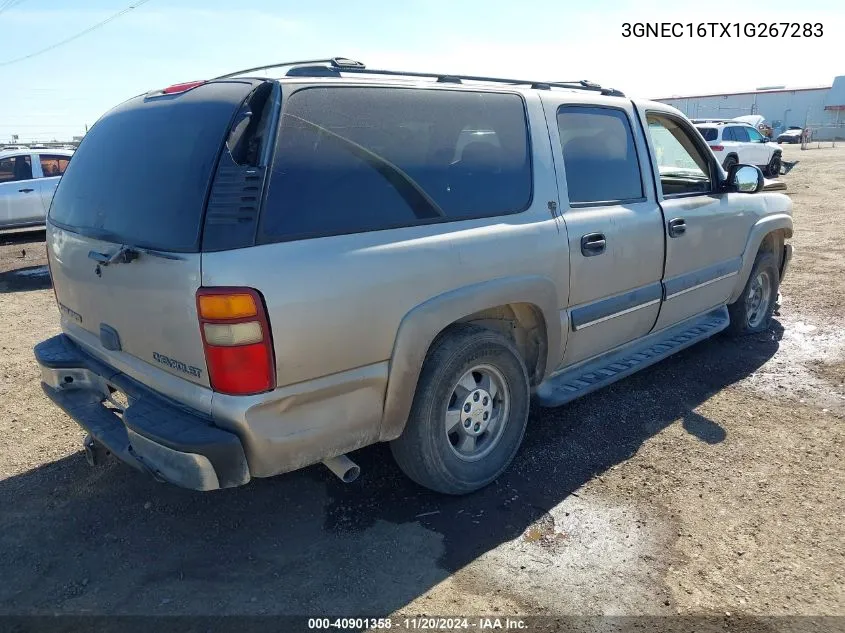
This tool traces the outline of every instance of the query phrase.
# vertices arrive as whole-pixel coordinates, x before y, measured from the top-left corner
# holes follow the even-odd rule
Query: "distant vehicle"
[[[66,150],[47,150],[35,151],[28,148],[0,151],[0,229],[43,225],[56,187],[74,152]]]
[[[3,146],[0,150],[1,151],[21,150],[25,150],[30,149],[28,146],[20,145],[9,145],[7,146]]]
[[[768,144],[769,138],[765,136],[752,124],[736,121],[728,121],[706,124],[697,124],[697,128],[707,142],[714,154],[726,170],[737,164],[752,164],[761,168],[766,176],[773,178],[779,176],[781,165],[781,151],[778,147]]]
[[[802,137],[803,129],[799,127],[791,127],[776,137],[777,143],[789,143],[791,144],[800,143]]]

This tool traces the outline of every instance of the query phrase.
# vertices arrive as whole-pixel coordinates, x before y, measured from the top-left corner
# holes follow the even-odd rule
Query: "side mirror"
[[[763,143],[767,143],[769,142],[769,138],[767,136],[763,136],[761,142]]]
[[[732,165],[728,172],[727,182],[729,190],[741,193],[755,193],[761,191],[764,185],[764,177],[762,171],[755,166],[742,164]]]

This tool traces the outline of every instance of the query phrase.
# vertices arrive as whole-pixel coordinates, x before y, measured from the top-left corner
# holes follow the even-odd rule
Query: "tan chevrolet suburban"
[[[88,431],[85,448],[92,463],[108,452],[159,479],[198,490],[232,487],[323,461],[347,481],[359,470],[345,454],[375,442],[390,442],[395,459],[410,479],[442,493],[465,494],[489,484],[509,466],[526,430],[530,398],[544,406],[560,406],[726,329],[737,335],[767,329],[791,252],[791,201],[783,194],[763,191],[764,177],[756,166],[733,165],[726,174],[699,133],[679,111],[660,103],[636,100],[586,81],[566,83],[377,70],[337,58],[281,65],[280,78],[256,77],[254,69],[141,94],[106,113],[86,135],[58,186],[46,224],[49,261],[63,333],[35,346],[46,395]]]

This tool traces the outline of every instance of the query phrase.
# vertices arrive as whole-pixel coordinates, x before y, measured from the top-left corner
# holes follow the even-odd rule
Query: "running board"
[[[539,405],[546,407],[557,407],[599,389],[660,361],[675,353],[707,338],[725,329],[729,323],[728,309],[724,306],[661,331],[649,335],[642,339],[554,375],[537,387],[534,398]]]

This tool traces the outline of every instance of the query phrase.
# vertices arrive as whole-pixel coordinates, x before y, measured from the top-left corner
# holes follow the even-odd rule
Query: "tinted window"
[[[661,115],[650,114],[647,116],[648,128],[654,149],[659,170],[662,189],[664,195],[710,192],[711,188],[710,175],[710,163],[707,157],[696,144],[692,133],[677,121]]]
[[[28,180],[32,178],[31,160],[29,155],[21,156],[11,157],[0,160],[0,183],[24,180]]]
[[[702,135],[705,140],[709,142],[717,140],[718,136],[718,131],[716,128],[708,127],[698,127],[698,129]]]
[[[58,155],[39,155],[42,172],[44,177],[50,177],[61,176],[65,171],[71,157]]]
[[[733,126],[727,129],[731,132],[731,140],[742,142],[748,142],[749,139],[746,128],[738,126]]]
[[[557,119],[563,153],[569,199],[571,203],[632,200],[642,198],[643,194],[638,160],[627,115],[622,111],[608,108],[573,106],[564,106],[558,110]]]
[[[433,90],[340,87],[303,89],[289,97],[284,106],[267,198],[262,214],[260,231],[265,241],[357,232],[434,222],[503,215],[523,211],[531,200],[531,168],[524,107],[518,95]]]
[[[50,219],[56,224],[84,234],[126,244],[175,251],[196,251],[208,185],[234,113],[245,95],[243,87],[233,83],[225,85],[213,85],[207,89],[212,96],[203,97],[203,87],[172,97],[149,99],[138,97],[119,106],[102,117],[85,136],[59,183],[50,211]],[[228,97],[236,92],[242,96],[234,106]]]

